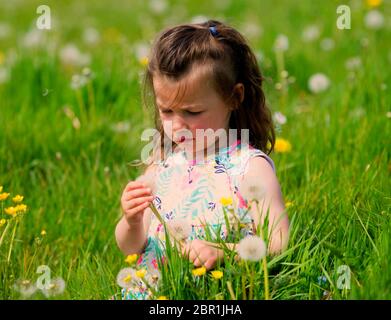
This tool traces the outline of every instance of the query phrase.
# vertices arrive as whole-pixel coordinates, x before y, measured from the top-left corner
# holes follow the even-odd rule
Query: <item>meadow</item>
[[[143,145],[140,136],[144,129],[153,126],[152,111],[142,107],[141,80],[146,66],[149,44],[161,29],[177,24],[215,19],[229,23],[245,35],[254,50],[265,78],[264,87],[268,105],[273,114],[279,144],[272,154],[291,224],[291,234],[288,248],[284,254],[268,261],[271,299],[391,299],[391,152],[390,148],[391,128],[391,1],[287,1],[228,0],[208,1],[141,0],[123,1],[46,1],[51,10],[51,30],[41,30],[36,27],[38,1],[17,0],[0,2],[0,244],[0,300],[25,298],[14,285],[27,280],[34,284],[42,274],[42,265],[48,266],[52,278],[62,277],[66,288],[60,295],[50,296],[38,291],[29,299],[109,299],[120,291],[116,279],[118,272],[127,265],[116,244],[114,230],[120,216],[120,197],[125,184],[139,175],[139,170],[128,163],[139,158]],[[203,282],[186,282],[182,290],[161,292],[170,299],[215,299],[220,289],[225,300],[232,297],[225,283],[236,281],[228,263],[218,286],[206,291]],[[351,13],[351,29],[337,29],[337,7],[342,4],[348,5]],[[263,285],[256,289],[255,298],[264,299]],[[341,289],[340,276],[347,276],[349,286]],[[234,287],[236,298],[244,297],[240,287]],[[264,277],[260,268],[258,282],[263,283]],[[10,209],[20,204],[17,215]],[[17,195],[23,196],[23,200],[11,200]]]

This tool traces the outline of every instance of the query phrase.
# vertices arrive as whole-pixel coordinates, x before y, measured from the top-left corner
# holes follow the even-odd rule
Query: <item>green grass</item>
[[[22,40],[26,32],[34,28],[38,1],[20,1],[0,4],[0,20],[10,26],[11,34],[0,41],[0,51],[5,58],[0,67],[8,70],[9,80],[0,84],[0,183],[5,191],[24,196],[29,209],[17,228],[9,262],[6,242],[0,249],[0,299],[17,299],[20,295],[12,288],[16,279],[36,280],[39,276],[36,272],[38,265],[49,265],[53,277],[61,276],[67,284],[62,299],[106,299],[119,291],[115,276],[125,264],[114,239],[114,228],[120,216],[120,195],[128,180],[135,178],[139,173],[128,162],[139,157],[142,146],[140,135],[144,128],[152,125],[152,118],[141,107],[139,76],[143,69],[135,54],[135,45],[140,42],[149,42],[161,29],[174,24],[188,22],[197,15],[223,19],[243,32],[248,21],[262,26],[263,34],[248,39],[255,52],[262,52],[261,68],[265,77],[265,93],[271,110],[284,112],[288,120],[277,135],[291,141],[292,152],[272,155],[285,200],[294,202],[288,210],[292,228],[289,246],[285,254],[270,263],[273,299],[322,299],[324,291],[330,291],[333,299],[391,299],[390,246],[390,177],[391,167],[390,152],[391,120],[387,114],[391,110],[390,35],[391,2],[386,0],[378,9],[387,19],[381,30],[368,30],[362,22],[368,9],[359,1],[344,2],[352,6],[352,30],[338,30],[335,25],[337,1],[283,1],[277,5],[274,1],[228,1],[225,9],[219,0],[212,6],[210,1],[170,1],[168,10],[161,14],[152,13],[145,1],[134,1],[126,5],[119,1],[82,4],[76,1],[67,2],[49,1],[54,28],[46,33],[47,38],[39,48],[25,48]],[[82,73],[82,67],[65,67],[59,58],[59,50],[68,43],[75,43],[83,53],[90,53],[90,67],[94,75],[89,85],[75,92],[70,86],[72,75]],[[274,39],[281,33],[289,36],[290,46],[284,57],[285,68],[295,79],[285,95],[275,89],[280,69],[273,48]],[[307,86],[308,77],[317,72],[325,73],[331,81],[329,90],[317,95],[311,94]],[[345,264],[351,269],[351,289],[343,292],[337,288],[338,268]],[[315,23],[322,30],[319,39],[309,43],[301,41],[302,28]],[[96,45],[87,45],[82,38],[83,30],[89,26],[96,27],[102,38]],[[346,59],[360,57],[363,65],[352,74],[345,67]],[[80,129],[76,130],[62,109],[67,105],[81,121]],[[333,38],[336,47],[329,51],[321,50],[320,43],[323,38]],[[128,122],[129,131],[117,132],[111,127],[121,121]],[[191,291],[178,293],[170,298],[199,297]],[[327,276],[327,284],[318,285],[318,276]],[[45,237],[39,236],[42,229],[48,231]]]

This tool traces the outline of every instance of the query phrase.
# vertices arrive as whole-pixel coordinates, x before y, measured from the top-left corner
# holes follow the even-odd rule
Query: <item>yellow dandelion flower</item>
[[[159,300],[167,300],[169,299],[165,296],[160,296],[156,299]]]
[[[22,202],[24,197],[20,195],[16,195],[16,196],[12,198],[13,202],[18,203]]]
[[[144,67],[148,65],[149,61],[148,57],[142,57],[139,61],[142,66],[144,66]]]
[[[224,206],[227,206],[232,205],[233,202],[232,197],[226,197],[228,198],[223,197],[220,199],[220,203]]]
[[[286,208],[288,208],[292,206],[293,204],[293,202],[291,201],[287,201],[285,204]]]
[[[275,146],[274,147],[276,152],[280,153],[284,153],[289,152],[291,151],[292,147],[289,141],[286,140],[281,138],[277,138],[275,142]]]
[[[192,274],[195,276],[201,276],[205,274],[206,272],[206,268],[204,267],[200,267],[192,270]]]
[[[145,269],[141,269],[136,271],[136,276],[140,278],[144,278],[144,277],[147,272]]]
[[[125,262],[129,264],[133,264],[136,260],[137,262],[138,255],[136,254],[131,254],[133,255],[128,255],[125,260]]]
[[[46,236],[47,232],[46,234],[46,230],[43,229],[40,234],[42,235],[40,236]]]
[[[1,219],[0,222],[0,226],[1,228],[4,224],[5,226],[6,221],[7,223],[6,219]]]
[[[6,214],[14,216],[17,212],[17,211],[16,207],[7,207],[9,208],[5,208],[4,210]]]
[[[0,201],[2,201],[6,199],[7,199],[10,194],[11,193],[9,193],[3,192],[5,193],[1,193],[0,196]]]
[[[27,206],[24,204],[20,204],[15,207],[15,208],[17,212],[26,212],[27,210]]]
[[[368,7],[374,8],[380,6],[382,4],[382,0],[367,0],[366,2]]]
[[[211,274],[214,279],[221,279],[223,276],[223,272],[218,270],[213,270],[215,271],[211,271]]]

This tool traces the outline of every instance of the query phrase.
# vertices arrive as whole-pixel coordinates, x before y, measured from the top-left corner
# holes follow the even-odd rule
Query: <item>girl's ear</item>
[[[234,88],[233,91],[233,95],[235,98],[235,102],[236,104],[235,109],[237,109],[243,101],[244,99],[244,85],[241,83],[237,83]]]

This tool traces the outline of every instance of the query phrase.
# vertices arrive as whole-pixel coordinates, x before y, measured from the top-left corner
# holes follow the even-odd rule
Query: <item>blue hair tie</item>
[[[209,28],[210,32],[215,38],[218,34],[218,30],[217,32],[216,26],[212,26],[210,27]]]

